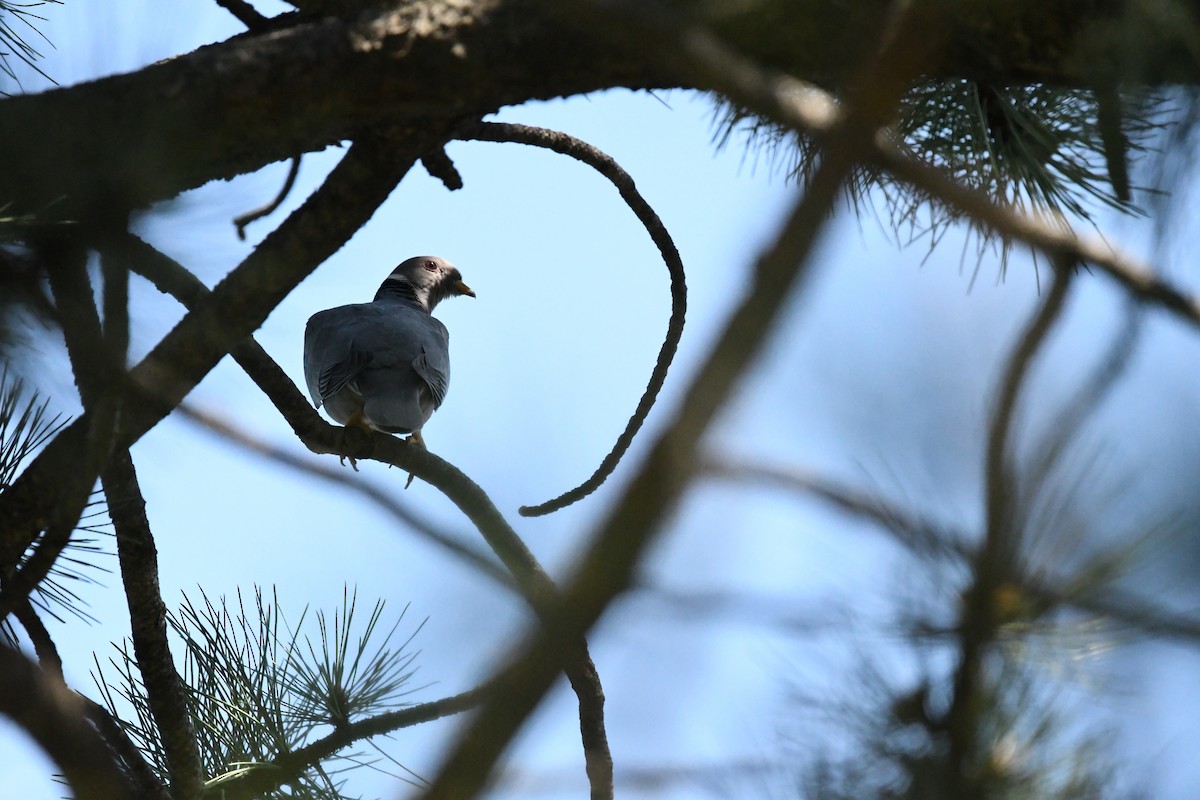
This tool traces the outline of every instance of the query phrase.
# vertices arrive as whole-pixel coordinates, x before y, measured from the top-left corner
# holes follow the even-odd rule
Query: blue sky
[[[669,317],[666,273],[650,240],[607,182],[572,160],[518,145],[455,142],[448,149],[467,185],[453,194],[416,168],[364,230],[298,288],[268,319],[257,338],[299,384],[303,322],[317,309],[369,299],[394,264],[418,252],[442,255],[457,264],[479,297],[448,300],[437,311],[452,333],[453,378],[448,400],[424,431],[430,447],[480,483],[547,566],[561,575],[658,427],[668,420],[687,378],[745,285],[750,264],[795,191],[761,153],[713,146],[712,101],[692,94],[613,93],[505,110],[499,118],[561,129],[603,148],[629,171],[675,237],[689,274],[689,320],[675,368],[647,429],[608,486],[570,509],[536,521],[517,518],[516,506],[546,499],[584,479],[611,445],[641,393]],[[893,631],[897,606],[933,592],[885,538],[814,503],[764,489],[707,481],[694,488],[642,571],[646,583],[681,592],[728,592],[748,599],[698,619],[682,618],[651,593],[633,593],[611,609],[592,640],[608,698],[608,726],[618,770],[779,758],[799,713],[783,700],[800,685],[820,697],[846,690],[849,665],[872,662],[903,686],[916,668]],[[708,443],[720,455],[805,467],[912,504],[957,525],[977,525],[983,433],[998,367],[1036,299],[1037,283],[1028,259],[1016,254],[1002,283],[990,257],[969,292],[973,263],[955,232],[927,259],[924,247],[896,248],[876,221],[841,213],[832,221],[819,251],[815,278],[713,429]],[[285,608],[331,608],[350,583],[364,603],[379,597],[426,625],[417,638],[423,701],[454,693],[477,682],[529,620],[521,604],[355,497],[247,454],[175,415],[154,429],[133,450],[158,542],[163,593],[169,607],[187,595],[231,596],[256,584],[277,589]],[[1123,748],[1163,797],[1182,797],[1198,775],[1181,761],[1197,725],[1176,710],[1200,690],[1193,653],[1120,647],[1082,663],[1074,654],[1048,655],[1105,688],[1086,714],[1121,725]],[[1179,365],[1195,363],[1197,342],[1176,324],[1155,317],[1133,376],[1100,415],[1111,480],[1126,479],[1165,503],[1179,498],[1160,476],[1173,459],[1194,455],[1197,384]],[[213,4],[192,0],[171,5],[125,0],[120,11],[84,4],[49,9],[47,71],[64,84],[137,67],[239,32],[237,21]],[[250,242],[238,242],[230,219],[272,198],[287,169],[280,163],[251,176],[205,186],[139,220],[138,231],[213,286],[287,211],[250,226]],[[1035,377],[1025,433],[1031,435],[1095,359],[1119,320],[1119,297],[1100,276],[1086,278]],[[506,795],[559,786],[539,796],[577,796],[583,776],[571,697],[560,686],[512,748]],[[128,631],[118,580],[109,574],[83,592],[99,624],[55,627],[72,686],[87,690],[93,651],[103,659]],[[226,359],[187,401],[300,454],[287,426],[235,365]],[[0,720],[0,763],[15,797],[54,798],[61,793],[19,735]],[[473,542],[466,520],[428,485],[401,491],[403,476],[371,463],[359,474]],[[179,307],[137,281],[133,358],[140,357],[181,315]],[[454,722],[398,734],[390,750],[416,771],[430,774]],[[29,355],[42,388],[66,414],[78,409],[60,350],[46,340]],[[301,202],[340,156],[337,148],[306,157],[287,209]],[[1149,227],[1117,220],[1117,238],[1148,253]],[[394,779],[365,775],[356,791],[395,797]],[[771,622],[782,612],[820,623],[803,635]],[[646,797],[708,796],[684,781]],[[1159,569],[1151,579],[1187,589],[1187,581]],[[832,740],[817,721],[799,725]]]

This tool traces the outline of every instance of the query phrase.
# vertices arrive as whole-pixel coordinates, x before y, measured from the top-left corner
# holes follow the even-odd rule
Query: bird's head
[[[384,281],[375,296],[376,300],[387,297],[396,297],[413,300],[430,313],[441,300],[451,296],[465,295],[474,297],[475,293],[463,282],[462,275],[456,267],[444,259],[434,256],[416,256],[401,262]]]

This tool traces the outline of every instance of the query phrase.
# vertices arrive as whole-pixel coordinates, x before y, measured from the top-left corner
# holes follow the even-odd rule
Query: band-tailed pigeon
[[[447,328],[430,313],[443,298],[458,295],[476,296],[464,282],[458,269],[442,258],[418,255],[399,264],[381,285],[372,302],[342,306],[318,312],[307,323],[304,346],[304,371],[309,390],[317,409],[324,405],[327,413],[339,423],[391,433],[410,433],[409,441],[424,446],[420,430],[446,397],[450,372]]]

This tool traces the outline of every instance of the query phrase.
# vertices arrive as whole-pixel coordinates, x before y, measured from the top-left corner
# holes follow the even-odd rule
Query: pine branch
[[[261,765],[230,778],[210,784],[209,790],[219,789],[224,800],[247,800],[264,795],[294,781],[314,766],[355,742],[390,733],[405,728],[464,712],[478,705],[489,693],[491,687],[483,686],[454,696],[385,713],[345,725],[327,736],[295,751],[283,755],[268,764]]]

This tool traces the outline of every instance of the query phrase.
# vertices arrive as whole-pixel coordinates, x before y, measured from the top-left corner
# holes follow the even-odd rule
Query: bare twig
[[[253,32],[261,30],[268,25],[269,19],[256,10],[247,0],[214,0],[217,4],[228,11],[244,24],[249,31]]]
[[[259,208],[235,217],[233,221],[236,228],[239,240],[245,240],[245,229],[250,223],[267,216],[277,210],[291,192],[297,177],[302,157],[296,155],[292,160],[284,183],[277,195],[271,202]],[[235,0],[224,0],[230,2]]]
[[[0,711],[28,733],[55,763],[78,800],[132,800],[136,796],[133,788],[118,766],[105,742],[91,725],[87,717],[84,700],[66,687],[60,679],[40,669],[16,649],[0,644]]]
[[[631,176],[611,157],[588,143],[561,132],[530,126],[506,123],[480,122],[459,133],[460,139],[518,143],[545,148],[576,159],[590,166],[613,183],[623,199],[641,222],[658,248],[667,268],[670,279],[671,311],[667,332],[645,390],[636,408],[613,447],[592,475],[580,485],[549,501],[533,506],[523,506],[518,511],[525,516],[538,516],[552,513],[591,494],[611,475],[645,421],[664,383],[681,338],[685,320],[687,294],[684,267],[676,247],[662,221],[637,189]]]
[[[430,152],[421,157],[421,163],[431,177],[436,178],[441,181],[447,190],[454,191],[461,189],[464,184],[461,175],[443,147]]]

